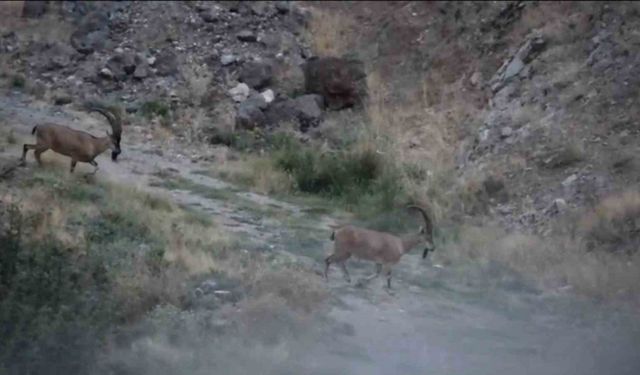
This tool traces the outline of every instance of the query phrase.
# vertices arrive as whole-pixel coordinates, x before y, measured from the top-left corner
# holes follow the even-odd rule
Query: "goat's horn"
[[[99,113],[106,117],[109,122],[111,126],[113,131],[113,135],[120,138],[122,131],[121,119],[117,111],[99,105],[94,103],[88,103],[87,106],[90,112],[94,111]]]
[[[409,209],[413,208],[419,211],[423,217],[425,222],[425,230],[431,237],[432,235],[433,228],[432,221],[429,216],[425,211],[425,210],[418,206],[413,205],[406,207]]]

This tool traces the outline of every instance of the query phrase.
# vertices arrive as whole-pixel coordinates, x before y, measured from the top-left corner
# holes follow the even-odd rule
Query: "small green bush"
[[[140,111],[142,115],[148,119],[155,117],[153,116],[158,116],[164,118],[169,117],[170,111],[169,107],[165,104],[159,101],[148,101],[142,104]]]
[[[11,85],[13,88],[20,89],[24,88],[26,85],[26,79],[24,76],[20,75],[14,75],[11,81]]]
[[[355,208],[366,202],[368,206],[375,206],[376,210],[387,209],[393,206],[404,193],[397,174],[373,149],[367,149],[355,151],[346,150],[328,154],[322,154],[315,148],[304,148],[293,140],[283,138],[273,145],[278,148],[274,153],[274,162],[277,167],[288,173],[293,177],[297,189],[302,192],[321,195],[331,198],[337,198],[349,208]]]

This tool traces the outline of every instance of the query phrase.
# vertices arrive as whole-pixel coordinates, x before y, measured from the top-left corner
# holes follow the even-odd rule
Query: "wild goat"
[[[21,162],[25,164],[27,151],[33,148],[36,161],[42,166],[40,155],[49,149],[63,155],[71,157],[70,171],[72,174],[78,161],[91,164],[96,169],[90,174],[95,174],[98,170],[98,164],[94,159],[109,148],[113,151],[111,157],[114,163],[121,152],[120,145],[122,129],[122,122],[118,113],[111,109],[95,104],[87,104],[86,108],[90,111],[95,111],[106,117],[112,129],[112,133],[107,132],[105,137],[96,137],[86,132],[78,130],[62,125],[48,123],[35,126],[31,133],[36,135],[36,144],[24,144]]]
[[[409,234],[401,237],[388,233],[361,228],[349,225],[339,228],[332,233],[331,238],[334,242],[334,252],[325,259],[325,279],[328,279],[328,272],[331,263],[338,263],[342,268],[346,281],[351,282],[345,263],[352,255],[361,259],[376,262],[376,273],[364,279],[368,281],[377,277],[384,268],[387,279],[387,287],[391,289],[391,267],[397,263],[402,256],[424,240],[428,245],[423,252],[423,259],[427,256],[429,251],[433,251],[433,227],[431,219],[422,208],[415,206],[407,206],[419,211],[424,218],[425,226],[420,228],[419,232],[415,234]]]

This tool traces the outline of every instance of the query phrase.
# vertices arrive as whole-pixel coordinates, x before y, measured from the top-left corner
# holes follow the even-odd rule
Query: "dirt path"
[[[417,253],[405,257],[395,270],[395,295],[384,292],[383,277],[362,289],[345,283],[336,266],[327,285],[335,299],[330,316],[350,329],[319,340],[311,349],[294,359],[310,374],[573,374],[640,374],[640,324],[634,316],[567,295],[559,296],[541,294],[529,288],[515,276],[493,265],[483,267],[471,265],[451,270],[432,266],[430,261],[422,261]],[[195,163],[178,152],[166,152],[160,157],[158,147],[141,136],[124,136],[120,161],[112,164],[104,154],[98,160],[100,167],[99,177],[167,195],[180,204],[207,213],[230,231],[237,233],[255,250],[285,253],[320,272],[333,218],[327,215],[309,214],[303,207],[264,196],[247,192],[227,183],[198,173],[207,167],[207,163]],[[95,135],[104,130],[104,124],[79,113],[59,111],[51,107],[39,107],[15,97],[0,97],[0,117],[21,136],[30,137],[31,127],[39,122],[53,121],[91,130]],[[373,271],[373,265],[354,262],[349,266],[355,280]],[[182,186],[166,187],[166,179],[179,179]],[[17,147],[6,151],[4,156],[20,155]],[[91,171],[90,167],[83,167],[78,172]],[[34,164],[31,155],[27,162]]]

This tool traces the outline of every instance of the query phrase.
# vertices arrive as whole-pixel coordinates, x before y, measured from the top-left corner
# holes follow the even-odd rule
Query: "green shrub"
[[[113,319],[111,305],[112,299],[108,296],[109,282],[102,275],[100,265],[73,259],[72,254],[53,238],[39,243],[31,243],[23,237],[25,221],[16,207],[8,207],[0,217],[5,217],[0,235],[0,255],[2,259],[0,270],[0,334],[2,341],[0,348],[0,373],[16,374],[57,373],[88,373],[100,340],[104,335]]]
[[[382,159],[374,150],[369,148],[355,151],[348,150],[324,154],[313,148],[304,148],[298,143],[290,139],[283,138],[273,145],[278,148],[274,153],[274,162],[278,168],[282,169],[293,177],[297,189],[302,192],[321,195],[331,198],[337,198],[349,208],[356,208],[364,203],[368,206],[374,205],[376,210],[387,209],[393,206],[404,193],[398,175],[395,170]]]
[[[170,111],[169,107],[165,104],[159,101],[148,101],[142,104],[140,110],[142,115],[148,119],[155,117],[153,116],[158,116],[164,118],[169,117]]]

